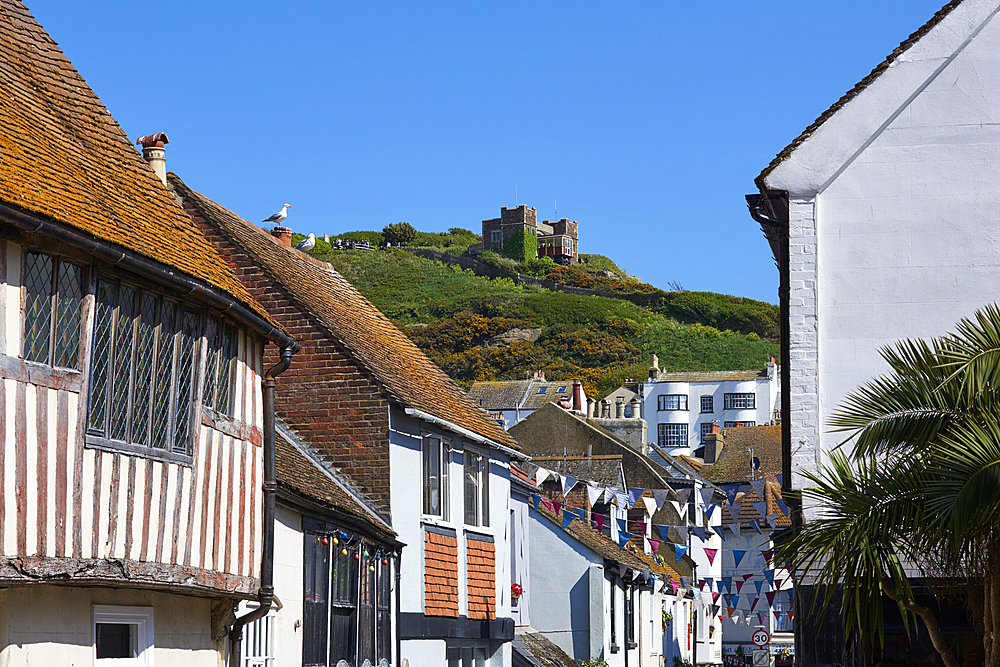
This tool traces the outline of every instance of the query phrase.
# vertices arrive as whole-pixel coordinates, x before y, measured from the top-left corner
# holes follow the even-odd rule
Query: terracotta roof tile
[[[167,177],[177,192],[235,243],[259,261],[262,269],[283,287],[306,310],[316,317],[347,350],[372,373],[387,393],[404,406],[428,413],[511,449],[519,449],[517,442],[469,398],[467,394],[423,353],[417,346],[345,279],[325,263],[319,262],[296,250],[280,245],[267,233],[188,187],[173,173]]]
[[[0,202],[16,209],[36,214],[165,264],[228,293],[274,325],[265,311],[251,296],[193,224],[128,139],[102,103],[58,47],[19,0],[0,0]]]
[[[961,4],[962,0],[951,0],[926,23],[913,33],[905,40],[863,79],[826,110],[797,137],[777,155],[754,181],[763,192],[766,188],[765,179],[779,164],[785,160],[805,141],[810,137],[830,118],[849,102],[856,97],[881,75],[898,58],[939,23],[954,9]]]
[[[763,426],[739,427],[722,429],[724,444],[722,452],[715,464],[708,469],[707,476],[710,480],[718,484],[750,481],[752,474],[759,478],[761,473],[770,479],[781,473],[782,467],[781,444],[781,425],[776,425]],[[751,449],[754,456],[760,460],[761,468],[759,472],[751,473]]]

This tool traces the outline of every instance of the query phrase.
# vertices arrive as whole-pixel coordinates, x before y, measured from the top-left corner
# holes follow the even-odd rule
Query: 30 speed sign
[[[759,647],[765,647],[769,642],[770,637],[768,633],[764,630],[756,630],[752,636],[752,640],[755,645]]]

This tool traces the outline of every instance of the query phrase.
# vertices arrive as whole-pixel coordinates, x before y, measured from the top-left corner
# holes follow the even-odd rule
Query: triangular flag
[[[696,526],[691,528],[691,529],[695,536],[697,536],[700,540],[704,541],[706,539],[706,535],[705,528]]]
[[[739,605],[740,597],[741,596],[737,595],[732,597],[732,603],[734,607],[738,607]]]
[[[758,603],[759,602],[759,598],[754,598],[752,605],[751,603],[750,611],[753,611],[755,607]]]
[[[748,574],[743,574],[742,576],[744,580],[745,581],[750,579],[753,578],[754,574],[752,573],[746,573]]]
[[[726,588],[727,592],[732,593],[732,576],[723,576],[721,579],[722,585]]]
[[[758,596],[759,595],[760,595],[763,582],[761,581],[755,581],[754,584],[756,588]]]
[[[775,477],[779,486],[783,484],[782,480],[784,475],[780,474],[776,474]]]
[[[703,503],[707,505],[710,504],[714,494],[714,488],[710,487],[704,487],[700,489],[700,493]]]
[[[675,563],[679,561],[684,555],[688,551],[688,547],[677,544],[674,544],[675,552]]]
[[[751,527],[759,534],[763,534],[760,528],[759,521],[756,519],[751,519],[749,523],[750,523]]]
[[[774,554],[774,550],[770,550],[768,551],[761,552],[766,562],[770,562]]]
[[[765,495],[765,491],[766,479],[757,479],[750,482],[753,489],[755,493],[761,501],[766,500]]]
[[[661,525],[657,524],[656,528],[660,536],[663,541],[670,541],[669,534],[669,526],[665,525]]]
[[[752,502],[751,505],[760,515],[762,519],[767,516],[766,511],[766,502]]]
[[[590,507],[592,507],[599,502],[603,493],[603,489],[597,486],[588,484],[587,487],[588,500]]]
[[[705,577],[704,580],[706,582],[710,589],[714,586],[714,578],[710,577]]]
[[[618,537],[620,548],[620,550],[624,548],[625,545],[629,540],[632,536],[626,532],[620,532]]]
[[[650,538],[649,537],[650,546],[651,544],[651,549],[653,554],[656,554],[660,545],[660,541]]]
[[[549,470],[539,467],[535,474],[536,485],[541,486],[542,484],[549,476],[551,474]]]
[[[780,590],[784,580],[780,578],[775,578],[774,588]]]
[[[722,487],[726,494],[729,504],[732,505],[735,501],[736,496],[742,484],[736,483],[733,484],[729,484]]]
[[[775,591],[765,592],[765,597],[767,598],[768,604],[769,606],[773,607],[773,604],[774,598],[777,592]]]
[[[684,488],[676,491],[677,501],[683,505],[687,505],[692,489],[688,488]]]
[[[781,617],[782,613],[780,610],[774,610],[773,613],[775,620],[775,622],[780,622]]]
[[[791,513],[789,508],[782,498],[775,498],[775,502],[779,509],[784,515],[789,516]]]
[[[557,501],[553,501],[553,505],[555,513],[558,515],[560,512],[562,505],[562,503]]]
[[[655,498],[646,496],[639,499],[644,503],[647,514],[651,517],[655,514],[658,508],[656,502]]]
[[[707,581],[704,579],[702,579],[698,581],[698,589],[702,591],[703,591],[706,585],[707,585]]]
[[[684,505],[677,501],[668,501],[676,513],[680,520],[684,520],[686,513],[684,510]]]
[[[568,496],[569,493],[575,486],[579,481],[578,479],[573,477],[567,476],[562,476],[562,492],[564,497]]]
[[[543,499],[541,502],[549,511],[553,511],[553,507],[552,502]]]
[[[634,506],[639,500],[645,490],[641,488],[634,488],[630,487],[628,490],[628,494],[630,506]]]
[[[773,587],[774,585],[774,570],[764,570],[763,573],[764,576],[769,585]]]
[[[713,592],[712,595],[713,602],[715,602],[719,599],[720,593],[716,592]]]
[[[740,534],[740,524],[738,523],[728,524],[728,528],[732,531],[735,536],[739,536]]]
[[[534,509],[537,513],[539,504],[540,499],[540,495],[536,494],[531,494],[531,500]]]
[[[767,522],[771,529],[776,529],[776,524],[777,514],[772,514],[767,516]]]
[[[593,516],[597,525],[598,532],[603,532],[604,525],[605,521],[605,515],[600,513],[594,512]]]
[[[709,560],[710,564],[714,564],[714,559],[719,549],[713,549],[705,548],[704,551]]]
[[[727,506],[728,511],[734,522],[739,522],[739,516],[741,508],[741,504],[737,504],[735,505],[731,504]]]
[[[696,589],[694,590],[693,591],[693,596],[695,600],[698,600],[700,596],[701,592],[700,590]]]
[[[677,592],[680,586],[680,582],[672,579],[671,580],[670,582],[673,594],[676,595]]]
[[[733,566],[738,567],[740,563],[746,554],[746,550],[733,550],[732,552],[734,556],[735,565]]]
[[[684,576],[680,577],[681,588],[685,589],[686,591],[689,587],[689,583],[690,579],[689,577],[682,577]]]
[[[685,543],[688,541],[689,533],[689,529],[685,527],[675,527],[676,531],[677,531],[681,541],[681,543]]]
[[[619,508],[624,509],[628,509],[632,506],[629,502],[629,498],[628,494],[617,492],[615,494],[615,503]]]
[[[619,532],[627,532],[627,523],[626,519],[616,518],[617,523]]]
[[[707,518],[710,520],[715,510],[718,506],[714,504],[709,504],[706,508],[705,513]]]
[[[669,496],[669,491],[665,489],[658,489],[653,491],[653,498],[656,504],[656,509],[659,510],[667,500]]]
[[[569,511],[563,512],[562,526],[564,531],[572,521],[579,517],[574,513]]]

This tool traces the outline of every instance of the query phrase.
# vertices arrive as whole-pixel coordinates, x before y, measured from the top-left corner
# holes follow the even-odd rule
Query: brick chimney
[[[572,409],[577,412],[581,412],[584,410],[583,399],[583,391],[582,382],[576,378],[573,382],[573,392]]]
[[[280,244],[287,247],[291,247],[291,238],[292,231],[289,227],[277,226],[271,231],[272,236],[278,239]]]
[[[652,357],[652,361],[651,366],[649,369],[649,381],[655,381],[659,373],[658,359],[657,355],[653,354]]]
[[[165,185],[167,181],[166,176],[165,151],[164,147],[169,141],[166,134],[162,132],[152,134],[140,137],[136,140],[136,144],[142,146],[142,155],[154,172]]]
[[[717,461],[723,450],[724,446],[724,436],[718,430],[718,426],[716,423],[713,427],[713,431],[705,435],[704,455],[703,459],[705,464],[713,464]]]

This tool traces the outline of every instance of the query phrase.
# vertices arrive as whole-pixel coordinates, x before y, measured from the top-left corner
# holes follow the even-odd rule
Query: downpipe
[[[264,456],[263,477],[262,552],[260,579],[260,586],[258,597],[259,607],[236,619],[228,635],[230,642],[230,652],[229,667],[240,667],[240,652],[244,626],[265,616],[272,606],[274,597],[273,574],[275,502],[277,488],[275,466],[275,378],[289,368],[293,355],[301,349],[299,344],[293,343],[282,348],[281,353],[281,360],[266,372],[263,381]]]

